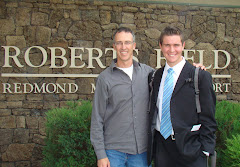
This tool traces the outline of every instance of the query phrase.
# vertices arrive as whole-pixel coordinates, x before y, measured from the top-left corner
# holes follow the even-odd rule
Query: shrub
[[[43,153],[44,157],[43,166],[50,167],[87,167],[96,166],[96,159],[94,151],[90,142],[90,125],[92,105],[90,101],[80,101],[76,102],[67,102],[68,107],[52,109],[46,113],[46,131],[47,135],[46,140],[46,145],[44,148]]]
[[[222,102],[217,102],[216,109],[216,113],[215,115],[218,126],[218,128],[216,132],[216,137],[217,137],[216,141],[217,159],[217,166],[220,167],[230,167],[228,166],[224,166],[224,157],[229,156],[223,151],[227,149],[226,144],[226,142],[228,138],[231,139],[233,135],[235,135],[240,134],[240,104],[228,101],[220,101]]]
[[[239,167],[240,165],[240,134],[236,135],[236,136],[234,135],[231,139],[227,139],[226,144],[226,150],[224,150],[224,153],[225,155],[223,163],[224,163],[224,166],[231,167]]]

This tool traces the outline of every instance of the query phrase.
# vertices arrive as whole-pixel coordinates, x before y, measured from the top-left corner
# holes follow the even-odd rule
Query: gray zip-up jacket
[[[116,67],[115,63],[116,59],[115,58],[110,66],[101,73],[100,74],[97,80],[93,104],[91,123],[91,141],[98,159],[107,158],[105,150],[112,149],[131,154],[137,154],[145,152],[147,149],[147,137],[148,115],[149,92],[148,81],[148,74],[153,71],[153,68],[135,61],[133,63],[133,74],[132,81],[126,73]]]

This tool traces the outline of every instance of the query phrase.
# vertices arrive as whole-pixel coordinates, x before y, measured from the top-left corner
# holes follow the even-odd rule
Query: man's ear
[[[136,49],[136,42],[134,42],[133,47],[133,49]]]
[[[159,42],[159,46],[161,50],[162,46]]]
[[[185,42],[183,42],[183,51],[185,47]]]

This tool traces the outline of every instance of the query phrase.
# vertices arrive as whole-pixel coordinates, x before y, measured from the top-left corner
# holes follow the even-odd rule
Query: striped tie
[[[162,107],[162,114],[160,128],[160,132],[165,139],[166,139],[171,135],[172,131],[172,125],[170,115],[170,102],[173,90],[173,74],[174,72],[172,68],[169,68],[168,71],[168,73],[165,79],[164,86],[163,96]]]

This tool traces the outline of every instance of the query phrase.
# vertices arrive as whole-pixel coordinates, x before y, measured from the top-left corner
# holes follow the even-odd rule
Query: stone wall
[[[86,64],[83,68],[69,68],[69,64],[62,68],[51,68],[51,61],[50,56],[48,57],[45,65],[37,68],[27,65],[23,55],[29,47],[38,46],[45,48],[47,54],[51,56],[51,50],[47,47],[60,47],[66,49],[66,58],[70,63],[70,47],[98,48],[103,51],[103,55],[100,60],[103,66],[108,66],[112,58],[113,54],[110,50],[106,52],[106,48],[111,48],[112,44],[112,34],[119,26],[127,26],[133,29],[136,33],[136,38],[138,53],[136,56],[140,62],[156,67],[156,49],[159,49],[157,41],[160,34],[164,27],[171,24],[176,26],[183,30],[186,34],[186,49],[205,50],[204,55],[204,65],[208,67],[214,60],[212,50],[224,50],[231,54],[231,63],[226,69],[218,70],[211,68],[208,70],[214,74],[231,74],[231,79],[215,79],[215,82],[230,82],[231,86],[229,92],[225,93],[218,92],[218,99],[240,100],[240,72],[239,68],[240,60],[240,8],[220,8],[193,6],[188,6],[142,3],[72,0],[0,0],[0,73],[28,73],[37,74],[41,73],[52,74],[64,74],[68,73],[75,74],[98,74],[103,70],[97,61],[93,61],[94,68],[89,68],[89,50],[85,49],[82,55],[82,60],[78,65]],[[44,113],[51,108],[65,106],[66,101],[80,99],[92,99],[92,90],[91,83],[94,83],[94,78],[65,77],[5,77],[1,76],[0,81],[0,160],[2,167],[28,166],[36,167],[41,166],[41,162],[43,157],[41,153],[44,145],[44,139],[45,135],[44,124],[45,120]],[[52,87],[48,93],[24,93],[19,89],[23,87],[23,83],[39,84],[48,83],[74,83],[80,86],[76,93],[51,93]],[[19,67],[11,58],[11,63],[12,67],[3,67],[5,61],[4,56],[7,49],[1,46],[16,46],[20,49],[19,62],[24,67]],[[40,51],[35,48],[30,52],[31,63],[36,66],[41,63],[43,57]],[[3,93],[3,87],[4,82],[13,85],[18,82],[20,86],[15,87],[15,94],[12,88],[10,92]],[[224,66],[225,60],[223,57],[218,64]],[[99,52],[93,49],[93,56],[98,56]],[[59,66],[64,64],[60,60],[55,62]],[[55,53],[61,55],[62,51],[58,50]],[[12,50],[9,52],[14,55],[16,52]],[[199,59],[195,56],[196,61]]]

